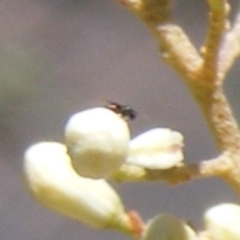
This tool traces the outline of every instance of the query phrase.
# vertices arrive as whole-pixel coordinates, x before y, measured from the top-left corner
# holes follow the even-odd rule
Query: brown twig
[[[217,158],[203,161],[198,164],[190,164],[164,170],[156,170],[146,169],[130,165],[124,165],[113,177],[116,181],[120,182],[129,181],[160,181],[158,180],[164,181],[170,184],[177,184],[185,182],[195,178],[209,177],[216,176],[220,176],[226,174],[231,167],[229,166],[229,162],[227,157],[223,155]]]
[[[172,1],[168,0],[117,0],[131,11],[146,24],[148,28],[153,34],[156,39],[160,49],[162,58],[167,62],[183,76],[187,81],[189,78],[193,79],[202,65],[202,59],[200,55],[184,32],[179,26],[174,23],[172,15]]]
[[[227,99],[223,92],[221,87],[212,88],[208,88],[203,86],[194,84],[190,86],[191,90],[195,97],[204,115],[212,134],[219,149],[221,153],[227,152],[237,153],[240,149],[240,134],[239,127],[233,114]]]
[[[238,13],[238,14],[232,28],[225,34],[222,45],[220,50],[219,59],[219,72],[221,73],[222,77],[223,78],[226,74],[235,61],[238,56],[239,58],[240,52],[240,13]]]
[[[202,69],[202,71],[206,72],[207,70],[207,74],[205,74],[208,78],[205,77],[202,81],[215,81],[217,78],[219,81],[220,77],[219,79],[218,75],[216,79],[215,75],[218,74],[219,69],[218,68],[218,64],[219,50],[221,46],[222,39],[227,28],[228,24],[227,18],[229,10],[229,6],[226,0],[208,0],[209,8],[209,19],[207,35],[204,46],[202,47],[202,51],[204,59],[204,63]]]

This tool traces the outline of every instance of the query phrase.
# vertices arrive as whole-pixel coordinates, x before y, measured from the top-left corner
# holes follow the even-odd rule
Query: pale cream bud
[[[129,232],[131,227],[130,225],[128,216],[125,212],[119,197],[109,184],[104,180],[95,180],[79,176],[72,167],[70,159],[66,152],[66,147],[60,143],[50,142],[43,142],[32,146],[25,152],[24,169],[24,173],[27,187],[35,198],[37,200],[42,204],[47,207],[71,218],[79,220],[91,226],[99,228],[114,228],[122,231]]]
[[[165,240],[169,239],[170,240],[196,240],[198,239],[196,233],[185,223],[174,216],[169,214],[161,214],[148,222],[146,229],[143,235],[143,240]]]
[[[104,108],[95,108],[77,113],[70,118],[67,124],[65,132],[65,142],[67,146],[69,155],[70,155],[74,169],[82,176],[94,178],[104,178],[108,177],[121,167],[127,156],[129,148],[128,147],[130,135],[127,123],[122,118],[122,117],[111,110]]]
[[[208,235],[211,240],[239,240],[240,238],[240,206],[238,205],[233,204],[229,203],[223,203],[225,204],[218,205],[211,208],[205,213],[205,220],[206,230]]]
[[[183,143],[183,136],[179,132],[173,131],[170,129],[160,128],[156,128],[143,133],[132,140],[131,140],[130,144],[129,155],[126,163],[135,165],[150,169],[167,169],[181,165],[183,160],[183,155],[182,151]]]

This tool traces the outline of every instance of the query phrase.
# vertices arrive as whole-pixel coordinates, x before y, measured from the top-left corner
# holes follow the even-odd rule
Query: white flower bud
[[[104,178],[109,176],[119,169],[126,159],[128,152],[128,147],[130,135],[127,123],[119,115],[108,109],[104,108],[95,108],[77,113],[71,117],[67,124],[65,132],[65,142],[67,146],[69,155],[70,155],[74,169],[81,175],[85,177],[98,178]]]
[[[130,231],[130,226],[129,219],[123,208],[121,201],[116,193],[105,180],[95,180],[79,176],[72,167],[70,159],[66,152],[66,147],[60,143],[50,142],[43,142],[32,146],[25,152],[24,171],[27,187],[35,198],[37,200],[42,204],[47,207],[71,218],[79,220],[91,226],[99,228],[113,228],[124,231]]]
[[[240,238],[240,206],[234,204],[228,203],[223,203],[225,204],[218,205],[211,208],[205,213],[205,222],[207,233],[210,239],[213,240],[239,240]]]
[[[145,240],[164,240],[168,239],[175,240],[196,240],[198,239],[196,234],[189,226],[179,219],[172,215],[168,214],[162,214],[150,220],[147,225],[142,239]]]
[[[139,166],[150,169],[167,169],[178,166],[182,164],[183,156],[182,150],[183,144],[183,136],[178,132],[172,131],[171,129],[157,128],[148,131],[142,134],[131,140],[130,144],[129,155],[127,159],[127,163]]]

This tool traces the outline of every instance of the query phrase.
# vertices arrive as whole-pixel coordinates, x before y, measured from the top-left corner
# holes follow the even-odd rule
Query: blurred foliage
[[[0,63],[0,116],[1,114],[0,122],[1,126],[7,119],[7,118],[13,114],[15,110],[20,109],[24,106],[23,104],[30,100],[38,94],[37,86],[38,80],[40,80],[44,73],[47,69],[47,65],[44,57],[24,47],[17,44],[9,44],[5,43],[0,46],[0,56],[1,54]]]

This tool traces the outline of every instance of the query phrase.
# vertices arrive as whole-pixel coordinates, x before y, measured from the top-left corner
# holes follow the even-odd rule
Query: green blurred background
[[[90,228],[52,212],[37,204],[25,191],[22,174],[23,153],[28,146],[38,141],[53,140],[62,142],[64,125],[71,114],[87,108],[103,105],[105,100],[111,100],[130,105],[140,113],[138,119],[131,123],[132,134],[135,135],[153,127],[168,127],[182,132],[185,137],[186,162],[194,162],[216,156],[217,152],[197,107],[177,74],[160,59],[157,46],[146,28],[125,9],[117,5],[115,1],[105,0],[1,0],[0,5],[0,182],[0,240],[7,240],[55,240],[72,240],[127,239],[127,237],[112,231],[101,231]],[[198,227],[202,226],[202,215],[206,208],[218,203],[237,200],[235,194],[219,179],[206,179],[172,187],[159,182],[151,183],[126,183],[119,185],[112,183],[122,197],[127,209],[137,209],[146,221],[161,212],[169,212],[192,222]],[[200,46],[204,39],[207,20],[207,6],[204,0],[182,0],[174,3],[174,12],[176,20],[187,31],[196,47]],[[228,76],[226,90],[238,120],[240,117],[239,102],[240,98],[239,63],[237,63]],[[232,1],[233,8],[232,17],[237,12],[239,0]]]

